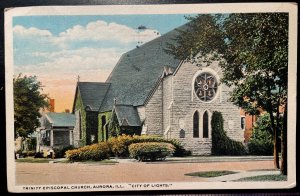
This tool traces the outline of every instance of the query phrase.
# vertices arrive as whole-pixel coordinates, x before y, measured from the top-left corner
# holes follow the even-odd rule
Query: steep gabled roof
[[[166,67],[170,68],[167,70],[175,70],[180,63],[181,62],[172,55],[166,53],[167,43],[171,43],[174,42],[173,37],[174,39],[179,32],[175,29],[157,38],[122,55],[119,61],[108,78],[106,82],[111,83],[110,89],[109,89],[101,107],[99,112],[110,111],[113,107],[114,99],[116,97],[117,103],[121,104],[137,106],[144,104],[149,94],[154,87],[164,71]],[[182,29],[187,28],[185,24],[177,29]]]
[[[109,83],[91,82],[78,82],[77,87],[81,97],[84,107],[84,108],[88,107],[90,111],[98,111],[104,98],[105,97],[110,85]],[[75,101],[76,101],[75,99],[74,103],[75,105]]]
[[[115,105],[114,110],[115,114],[116,113],[119,125],[120,126],[141,126],[141,122],[136,108],[132,106],[128,105]]]
[[[45,114],[46,117],[52,125],[54,128],[54,126],[59,127],[74,127],[76,119],[74,114],[68,113],[58,113],[50,112]]]

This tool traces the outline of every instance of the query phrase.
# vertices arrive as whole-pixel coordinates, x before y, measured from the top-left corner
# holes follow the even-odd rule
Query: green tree
[[[42,89],[42,84],[38,81],[36,76],[23,76],[20,74],[13,79],[14,97],[14,115],[15,137],[18,136],[25,138],[31,133],[40,125],[39,120],[41,116],[39,112],[41,108],[48,107],[47,95],[41,93]]]
[[[253,128],[253,132],[248,145],[249,153],[249,154],[254,155],[272,155],[273,153],[273,135],[272,131],[270,118],[269,114],[265,114],[260,116],[256,122],[255,126]]]
[[[279,122],[280,114],[280,107],[283,106],[286,110],[287,96],[288,47],[288,13],[253,13],[249,14],[204,15],[202,15],[190,18],[191,21],[184,30],[180,30],[175,40],[175,44],[170,43],[166,51],[176,56],[179,60],[191,61],[201,66],[209,66],[212,61],[218,60],[223,71],[223,75],[222,82],[234,89],[231,95],[231,101],[235,104],[241,107],[251,114],[256,114],[261,109],[269,113],[271,121],[271,128],[274,135],[274,164],[275,168],[279,168],[278,144],[278,131],[280,128]],[[286,126],[281,129],[283,134],[287,133]],[[281,171],[285,171],[284,167]]]

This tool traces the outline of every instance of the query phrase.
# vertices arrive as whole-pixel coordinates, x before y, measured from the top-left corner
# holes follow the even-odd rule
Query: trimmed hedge
[[[113,137],[108,140],[108,143],[110,147],[112,153],[117,157],[129,157],[129,148],[128,150],[129,145],[133,144],[134,143],[155,142],[163,142],[172,144],[175,148],[175,151],[173,156],[186,156],[191,154],[190,151],[186,151],[181,144],[177,140],[173,139],[169,140],[158,136],[144,135],[140,136],[136,135],[133,136],[125,135],[124,134],[117,137]]]
[[[82,147],[82,148],[71,150],[66,151],[66,156],[68,160],[73,161],[78,161],[93,160],[98,161],[103,160],[109,158],[110,153],[110,149],[106,142],[101,142],[97,144],[94,144]]]
[[[75,149],[75,147],[71,145],[69,146],[68,146],[61,148],[53,148],[55,154],[55,158],[63,158],[65,157],[65,153],[66,151]]]
[[[140,161],[144,161],[148,160],[153,161],[159,160],[163,160],[167,157],[165,156],[170,156],[174,153],[175,149],[175,148],[172,144],[163,142],[146,142],[142,143],[134,143],[128,146],[129,149],[130,157],[134,158]]]
[[[223,121],[224,121],[221,113],[216,111],[214,111],[212,117],[211,123],[212,131],[212,154],[215,155],[242,155],[246,154],[246,151],[244,146],[241,142],[235,141],[229,138],[224,130],[223,125]]]

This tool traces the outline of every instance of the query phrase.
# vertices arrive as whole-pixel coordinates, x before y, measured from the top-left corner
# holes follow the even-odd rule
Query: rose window
[[[212,74],[208,73],[203,73],[199,75],[198,75],[196,79],[195,78],[194,89],[196,94],[200,100],[204,101],[208,101],[212,100],[215,96],[217,91],[217,81],[215,77]]]

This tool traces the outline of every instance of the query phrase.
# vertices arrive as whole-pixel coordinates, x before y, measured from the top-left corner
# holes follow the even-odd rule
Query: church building
[[[178,60],[173,56],[165,52],[167,45],[173,41],[179,31],[175,29],[122,55],[115,67],[105,82],[78,82],[77,84],[73,107],[73,112],[76,118],[76,124],[74,130],[74,146],[81,146],[105,140],[116,133],[158,135],[167,138],[174,138],[180,141],[187,150],[191,150],[193,155],[206,155],[211,154],[212,141],[211,136],[211,119],[213,111],[218,111],[222,113],[224,120],[224,128],[230,138],[239,141],[244,141],[243,119],[239,108],[229,101],[231,89],[219,81],[222,77],[222,71],[217,60],[209,66],[198,66],[190,62]]]

